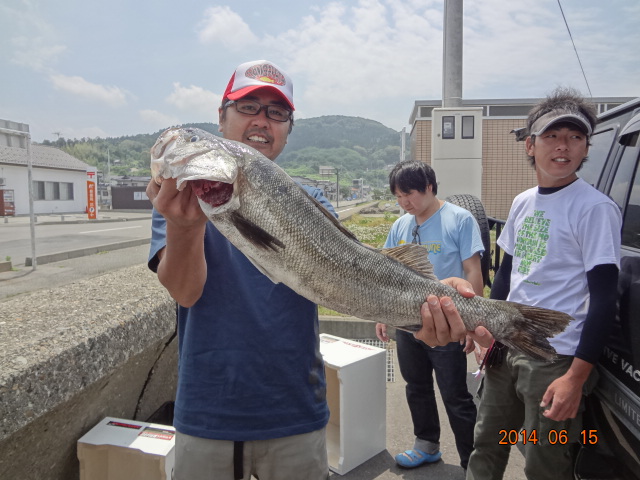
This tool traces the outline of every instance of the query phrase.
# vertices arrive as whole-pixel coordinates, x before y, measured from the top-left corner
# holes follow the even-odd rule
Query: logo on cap
[[[245,73],[246,77],[263,82],[280,86],[284,86],[286,82],[284,75],[276,68],[270,64],[263,64],[259,65],[255,65],[247,69]]]
[[[279,95],[284,99],[292,110],[296,110],[293,103],[293,84],[289,76],[272,63],[264,60],[260,60],[245,63],[240,65],[233,74],[228,84],[223,97],[232,100],[237,100],[260,88],[270,88],[276,90]]]

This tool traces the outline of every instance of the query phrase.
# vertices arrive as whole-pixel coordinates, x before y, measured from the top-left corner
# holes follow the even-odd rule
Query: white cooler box
[[[386,350],[326,334],[320,334],[320,350],[324,360],[327,383],[327,399],[330,410],[330,417],[327,429],[327,449],[330,469],[339,474],[344,474],[386,449]]]
[[[82,437],[77,443],[77,453],[80,464],[80,480],[170,480],[174,462],[175,429],[170,426],[106,417]]]

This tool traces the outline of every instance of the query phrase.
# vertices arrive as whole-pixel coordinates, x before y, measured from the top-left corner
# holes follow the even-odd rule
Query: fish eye
[[[199,138],[197,135],[193,135],[189,140],[189,142],[196,142],[200,139]]]

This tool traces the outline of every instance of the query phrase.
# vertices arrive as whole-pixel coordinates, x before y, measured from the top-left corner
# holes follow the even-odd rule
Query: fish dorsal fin
[[[322,205],[322,203],[310,195],[304,188],[300,187],[300,189],[326,217],[345,235],[352,240],[361,243],[353,233],[344,227],[338,219]]]
[[[385,248],[378,251],[383,254],[400,262],[401,263],[431,280],[438,280],[433,271],[433,265],[429,262],[428,253],[425,247],[415,244],[405,244],[400,246],[391,248]]]

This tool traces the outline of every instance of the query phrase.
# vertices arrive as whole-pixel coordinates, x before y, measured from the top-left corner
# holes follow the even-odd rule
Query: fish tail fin
[[[558,311],[524,305],[513,302],[508,302],[519,311],[521,317],[516,319],[514,325],[514,331],[505,338],[500,339],[501,342],[538,360],[553,361],[557,354],[547,339],[563,331],[572,319],[570,315]]]

